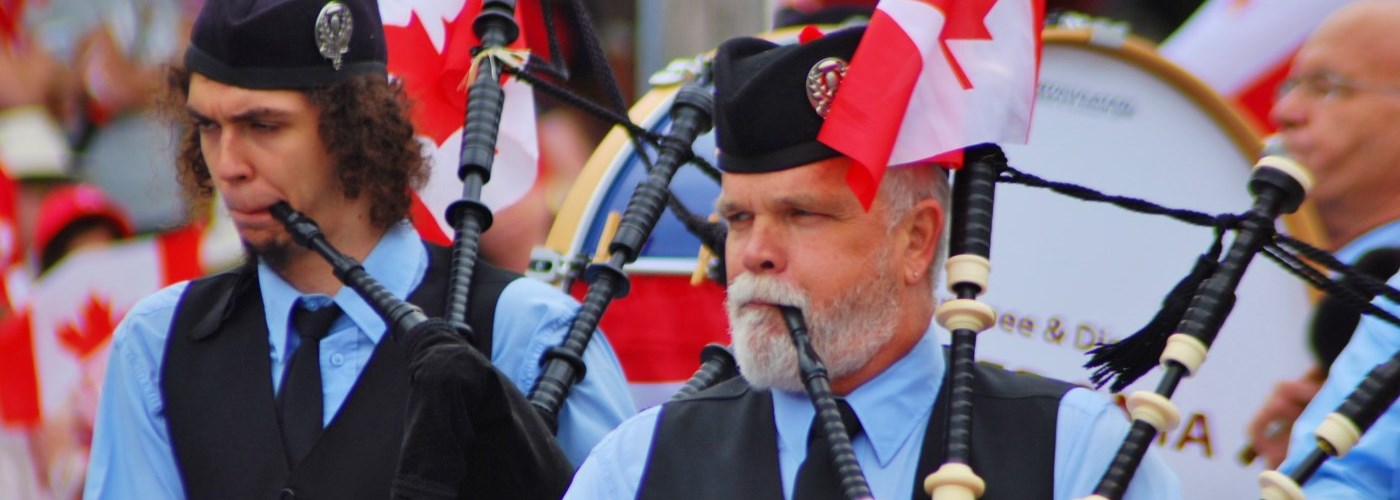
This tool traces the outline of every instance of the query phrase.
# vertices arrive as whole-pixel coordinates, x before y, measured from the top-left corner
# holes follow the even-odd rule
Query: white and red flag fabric
[[[24,15],[25,5],[25,0],[0,0],[0,42],[11,43],[17,38]]]
[[[1208,0],[1175,32],[1160,46],[1159,53],[1204,81],[1212,88],[1246,111],[1262,129],[1273,130],[1267,116],[1274,100],[1277,87],[1288,74],[1293,56],[1309,34],[1317,28],[1326,17],[1351,0]]]
[[[1044,9],[1043,0],[881,0],[853,57],[818,139],[856,161],[863,168],[851,168],[847,181],[868,208],[887,166],[931,159],[982,142],[1023,143],[1027,141],[1037,81]]]
[[[156,236],[130,240],[103,248],[77,252],[64,259],[35,283],[22,306],[0,323],[0,422],[10,427],[30,427],[54,415],[79,416],[90,420],[106,364],[112,332],[127,310],[139,300],[169,284],[203,275],[204,231],[195,225]]]
[[[480,44],[471,27],[482,6],[482,0],[381,0],[379,4],[388,48],[390,73],[404,82],[405,88],[414,103],[412,117],[415,128],[431,152],[434,166],[430,179],[415,201],[413,220],[424,238],[446,244],[453,230],[445,219],[446,207],[461,197],[463,185],[457,175],[467,98],[463,84],[471,67],[472,49]],[[491,178],[482,191],[482,201],[495,212],[513,204],[530,192],[538,177],[539,148],[532,88],[515,78],[503,77],[505,97]],[[515,50],[545,46],[543,42],[533,43],[544,32],[539,2],[518,2],[515,16],[523,34],[508,48]]]
[[[17,280],[15,273],[23,268],[24,254],[20,246],[17,212],[18,208],[18,185],[4,161],[0,159],[0,301],[4,301],[2,308],[15,309],[16,293],[11,293],[12,283]]]

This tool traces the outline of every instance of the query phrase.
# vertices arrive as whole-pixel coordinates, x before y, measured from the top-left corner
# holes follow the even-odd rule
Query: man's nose
[[[787,237],[785,232],[774,224],[770,223],[765,220],[755,222],[742,246],[742,261],[745,268],[748,272],[763,274],[782,273],[786,268],[786,259]]]
[[[1270,120],[1281,130],[1293,129],[1303,126],[1308,119],[1309,107],[1306,102],[1305,93],[1296,87],[1280,94],[1270,112]]]
[[[215,138],[211,138],[213,143],[206,145],[205,158],[212,177],[225,182],[235,182],[249,178],[252,173],[252,167],[248,161],[243,142],[236,132],[230,132],[227,127]],[[210,155],[211,149],[214,154]]]

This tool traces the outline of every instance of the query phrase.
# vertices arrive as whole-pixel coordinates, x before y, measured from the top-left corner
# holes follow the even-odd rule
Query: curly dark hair
[[[428,179],[428,166],[409,118],[409,102],[399,81],[391,82],[381,75],[362,75],[327,86],[301,90],[319,111],[319,135],[326,149],[337,165],[339,180],[346,196],[356,199],[363,194],[371,198],[371,222],[382,230],[407,217],[411,202],[411,189],[420,188]],[[176,161],[178,178],[190,206],[197,207],[212,197],[213,189],[210,172],[202,154],[198,132],[191,124],[185,109],[192,72],[179,64],[168,67],[166,78],[167,84],[160,111],[177,127]]]

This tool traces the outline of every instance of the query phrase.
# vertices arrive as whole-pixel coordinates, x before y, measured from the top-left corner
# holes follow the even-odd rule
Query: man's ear
[[[913,284],[926,279],[926,275],[935,257],[944,228],[944,211],[940,203],[932,199],[924,199],[917,203],[906,216],[908,220],[901,225],[905,232],[907,245],[903,248],[902,270],[906,283]]]

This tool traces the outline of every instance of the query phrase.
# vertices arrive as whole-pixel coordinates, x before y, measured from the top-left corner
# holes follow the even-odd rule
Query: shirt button
[[[333,353],[330,358],[331,365],[338,367],[344,364],[344,356],[340,353]]]

